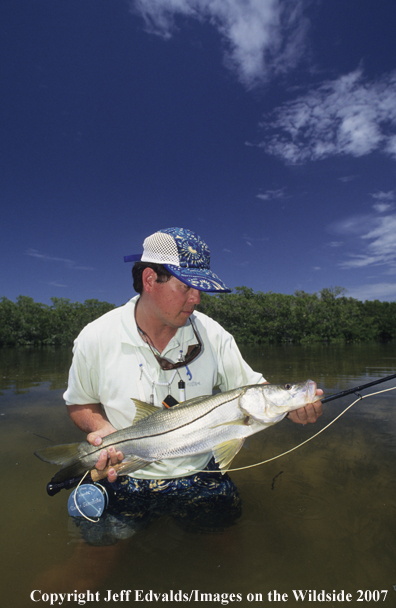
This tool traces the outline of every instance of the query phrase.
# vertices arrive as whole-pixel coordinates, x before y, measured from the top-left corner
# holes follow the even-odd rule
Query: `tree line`
[[[212,296],[203,293],[199,309],[216,320],[232,334],[242,344],[298,343],[321,342],[340,342],[391,341],[396,338],[396,302],[381,302],[377,300],[364,302],[345,296],[345,289],[339,287],[322,289],[319,293],[310,294],[303,291],[297,291],[292,295],[273,293],[254,292],[250,287],[237,287],[235,293]]]
[[[292,295],[269,292],[255,292],[249,287],[237,287],[234,293],[214,295],[202,293],[198,309],[216,320],[242,344],[297,343],[320,342],[362,342],[369,341],[386,342],[396,339],[396,302],[362,301],[346,297],[344,288],[324,288],[318,293],[311,294],[298,290]],[[51,298],[52,305],[41,304],[27,296],[19,296],[14,302],[5,297],[0,298],[0,346],[37,345],[71,345],[83,326],[116,307],[115,305],[93,299],[87,300],[83,303],[73,302],[65,298]]]
[[[51,298],[52,305],[48,305],[36,302],[30,296],[18,296],[15,303],[4,296],[0,300],[0,346],[39,345],[70,345],[84,326],[105,313],[113,309],[115,305],[93,299],[87,300],[83,303],[73,302],[66,298]]]

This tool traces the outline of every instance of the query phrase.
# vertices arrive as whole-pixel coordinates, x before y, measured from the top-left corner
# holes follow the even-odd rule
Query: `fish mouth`
[[[316,395],[317,387],[317,386],[316,382],[312,380],[308,380],[307,383],[307,398],[309,403],[312,403],[321,399],[321,397]]]

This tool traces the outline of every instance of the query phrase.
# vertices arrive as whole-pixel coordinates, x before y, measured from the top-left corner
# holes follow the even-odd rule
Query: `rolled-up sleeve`
[[[258,384],[266,381],[260,373],[254,371],[243,358],[237,345],[232,335],[225,332],[222,337],[218,361],[218,386],[222,392],[238,387],[250,384]]]

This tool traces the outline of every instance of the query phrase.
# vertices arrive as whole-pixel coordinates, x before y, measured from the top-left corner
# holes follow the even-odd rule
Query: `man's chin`
[[[187,323],[189,319],[192,314],[192,312],[182,312],[180,316],[180,327],[182,327],[187,324]]]

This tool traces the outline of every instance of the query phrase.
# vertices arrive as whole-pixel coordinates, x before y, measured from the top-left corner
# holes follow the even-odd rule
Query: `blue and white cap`
[[[171,274],[184,283],[198,290],[208,292],[231,292],[218,276],[210,270],[210,251],[205,242],[195,233],[187,229],[173,227],[160,230],[145,239],[143,245],[143,253],[124,257],[125,262],[134,262],[138,261],[155,263],[163,265]]]

